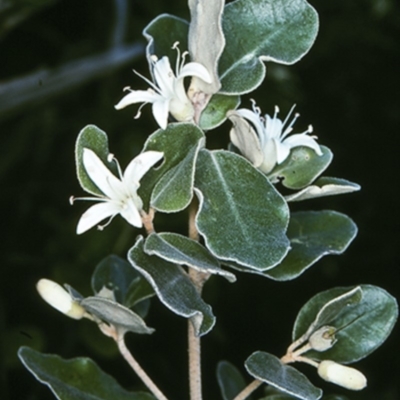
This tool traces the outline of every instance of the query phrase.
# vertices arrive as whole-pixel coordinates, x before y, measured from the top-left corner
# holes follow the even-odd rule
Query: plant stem
[[[251,382],[248,386],[239,393],[233,400],[244,400],[260,386],[263,382],[259,380],[255,379],[255,380]]]
[[[129,364],[138,376],[153,394],[158,400],[168,400],[167,398],[160,390],[146,373],[131,354],[126,346],[124,339],[124,335],[120,334],[116,340],[119,350],[121,354]]]

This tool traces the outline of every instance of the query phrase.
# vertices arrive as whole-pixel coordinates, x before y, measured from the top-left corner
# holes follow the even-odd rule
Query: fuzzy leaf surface
[[[145,253],[144,248],[144,242],[143,238],[139,238],[135,245],[131,248],[128,254],[128,259],[132,266],[136,269],[146,278],[153,288],[161,302],[168,308],[176,314],[191,320],[195,329],[196,334],[200,336],[209,332],[215,324],[215,318],[209,305],[204,302],[186,273],[181,267],[156,256],[151,256]]]
[[[282,260],[289,250],[289,241],[285,235],[289,217],[289,211],[286,203],[270,182],[246,160],[235,154],[225,151],[214,151],[202,150],[199,155],[196,172],[195,185],[200,201],[199,212],[195,220],[200,234],[204,237],[207,247],[215,256],[224,261],[232,261],[252,270],[264,271],[273,267]]]
[[[341,363],[350,363],[360,360],[374,351],[386,340],[393,328],[398,316],[398,306],[395,298],[383,289],[372,285],[360,285],[363,295],[361,301],[349,305],[340,312],[331,314],[331,319],[324,318],[325,322],[339,330],[335,334],[337,341],[332,348],[321,353],[313,351],[307,352],[307,356],[316,360],[329,359]],[[309,300],[302,308],[297,316],[293,331],[293,339],[297,339],[305,333],[325,304],[351,290],[353,287],[340,287],[321,292]]]
[[[292,213],[287,233],[289,239],[291,244],[291,249],[283,261],[275,268],[269,271],[265,272],[266,276],[275,280],[282,281],[295,279],[324,256],[332,254],[338,255],[345,251],[357,234],[357,228],[354,222],[347,216],[338,212],[329,210],[315,212],[311,211],[298,212]]]
[[[232,364],[227,361],[220,361],[217,366],[217,378],[222,397],[223,400],[232,400],[238,394],[246,387],[246,383],[242,375],[236,367]],[[245,399],[250,400],[253,398],[249,396]]]
[[[221,93],[242,94],[252,91],[261,84],[265,76],[266,68],[263,61],[271,61],[283,64],[293,64],[303,57],[309,50],[315,41],[318,29],[318,16],[315,10],[304,0],[237,0],[225,6],[223,17],[223,29],[226,40],[225,48],[220,60],[219,70],[222,86]]]
[[[245,362],[245,366],[249,374],[258,379],[288,394],[292,395],[296,398],[306,400],[317,400],[321,398],[322,394],[322,390],[312,385],[306,376],[293,367],[282,363],[276,356],[265,352],[257,351],[250,356]]]
[[[18,352],[18,356],[24,365],[34,376],[38,381],[49,387],[49,388],[58,400],[155,400],[153,396],[147,393],[141,392],[129,392],[121,387],[114,378],[102,371],[93,360],[86,358],[77,358],[65,360],[56,355],[51,355],[43,354],[27,347],[21,347]]]

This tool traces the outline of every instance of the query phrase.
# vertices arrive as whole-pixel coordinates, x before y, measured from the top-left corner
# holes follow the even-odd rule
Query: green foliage
[[[386,339],[392,330],[398,316],[398,306],[396,300],[384,290],[378,287],[370,285],[360,285],[362,296],[361,300],[359,290],[353,293],[352,288],[336,288],[327,290],[316,295],[303,306],[298,315],[293,330],[293,340],[301,337],[309,328],[318,315],[318,322],[314,326],[320,326],[328,324],[336,329],[335,337],[337,341],[331,349],[320,353],[314,351],[306,352],[307,356],[316,360],[329,359],[341,363],[352,363],[365,357],[377,349]],[[349,299],[340,297],[347,293],[351,295]],[[327,303],[332,305],[326,309],[325,307]],[[340,302],[336,301],[339,296]],[[318,314],[323,310],[322,315]]]
[[[237,368],[232,364],[227,361],[220,361],[217,366],[217,377],[218,383],[222,396],[223,400],[231,400],[245,388],[246,386],[245,380]],[[249,395],[246,399],[250,400],[253,398]]]
[[[265,352],[257,351],[248,358],[245,363],[246,368],[250,375],[257,379],[262,381],[280,390],[281,391],[292,395],[296,398],[306,400],[317,400],[321,398],[322,394],[322,390],[312,385],[306,377],[306,376],[293,367],[284,364],[275,356]]]
[[[136,400],[152,400],[155,398],[149,394],[141,392],[129,392],[124,389],[111,377],[100,369],[95,362],[88,358],[77,358],[70,360],[65,360],[55,355],[50,355],[42,354],[34,350],[27,347],[23,347],[19,350],[18,355],[24,365],[34,376],[39,381],[47,386],[59,400]]]

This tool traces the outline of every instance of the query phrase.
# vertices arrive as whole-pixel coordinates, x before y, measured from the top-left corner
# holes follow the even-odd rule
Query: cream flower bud
[[[49,304],[54,308],[66,315],[74,319],[81,319],[85,313],[85,309],[75,301],[73,299],[69,293],[61,286],[55,282],[47,279],[40,279],[37,284],[36,287],[41,297]]]
[[[333,361],[329,360],[324,360],[319,364],[318,369],[318,373],[320,377],[327,381],[343,387],[350,390],[360,390],[364,389],[367,385],[367,379],[361,372],[356,369],[342,365]]]
[[[325,351],[331,348],[336,342],[334,334],[337,329],[331,326],[323,326],[313,333],[308,340],[310,345],[312,349],[320,352]]]

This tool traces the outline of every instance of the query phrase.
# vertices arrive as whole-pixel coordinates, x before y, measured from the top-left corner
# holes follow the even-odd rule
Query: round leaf
[[[326,210],[317,212],[309,211],[292,213],[287,233],[288,238],[290,239],[291,249],[281,264],[269,271],[265,272],[266,276],[275,280],[283,281],[294,279],[304,272],[321,258],[326,255],[333,254],[340,254],[344,252],[355,237],[357,233],[357,228],[355,224],[348,216],[334,211]]]
[[[288,251],[289,247],[289,242],[285,234],[288,222],[289,213],[286,202],[267,179],[248,162],[242,157],[227,151],[212,151],[202,150],[199,155],[196,172],[195,184],[200,200],[200,206],[196,221],[199,232],[204,237],[207,247],[215,256],[224,261],[230,261],[260,272],[271,268],[281,261]]]
[[[331,349],[320,353],[313,351],[305,353],[309,357],[318,360],[329,359],[341,363],[352,363],[365,357],[378,348],[388,337],[397,319],[398,313],[397,301],[391,295],[381,288],[370,285],[361,285],[363,296],[359,303],[349,305],[331,319],[325,322],[337,329],[335,336],[337,341]],[[297,316],[293,331],[293,340],[297,339],[305,333],[325,304],[351,290],[350,287],[332,289],[319,293],[308,301],[302,308]]]
[[[217,377],[218,383],[222,396],[223,400],[230,400],[234,399],[236,395],[240,393],[246,386],[245,380],[242,375],[236,367],[232,364],[226,361],[220,361],[217,366]],[[245,398],[251,400],[251,395]]]

